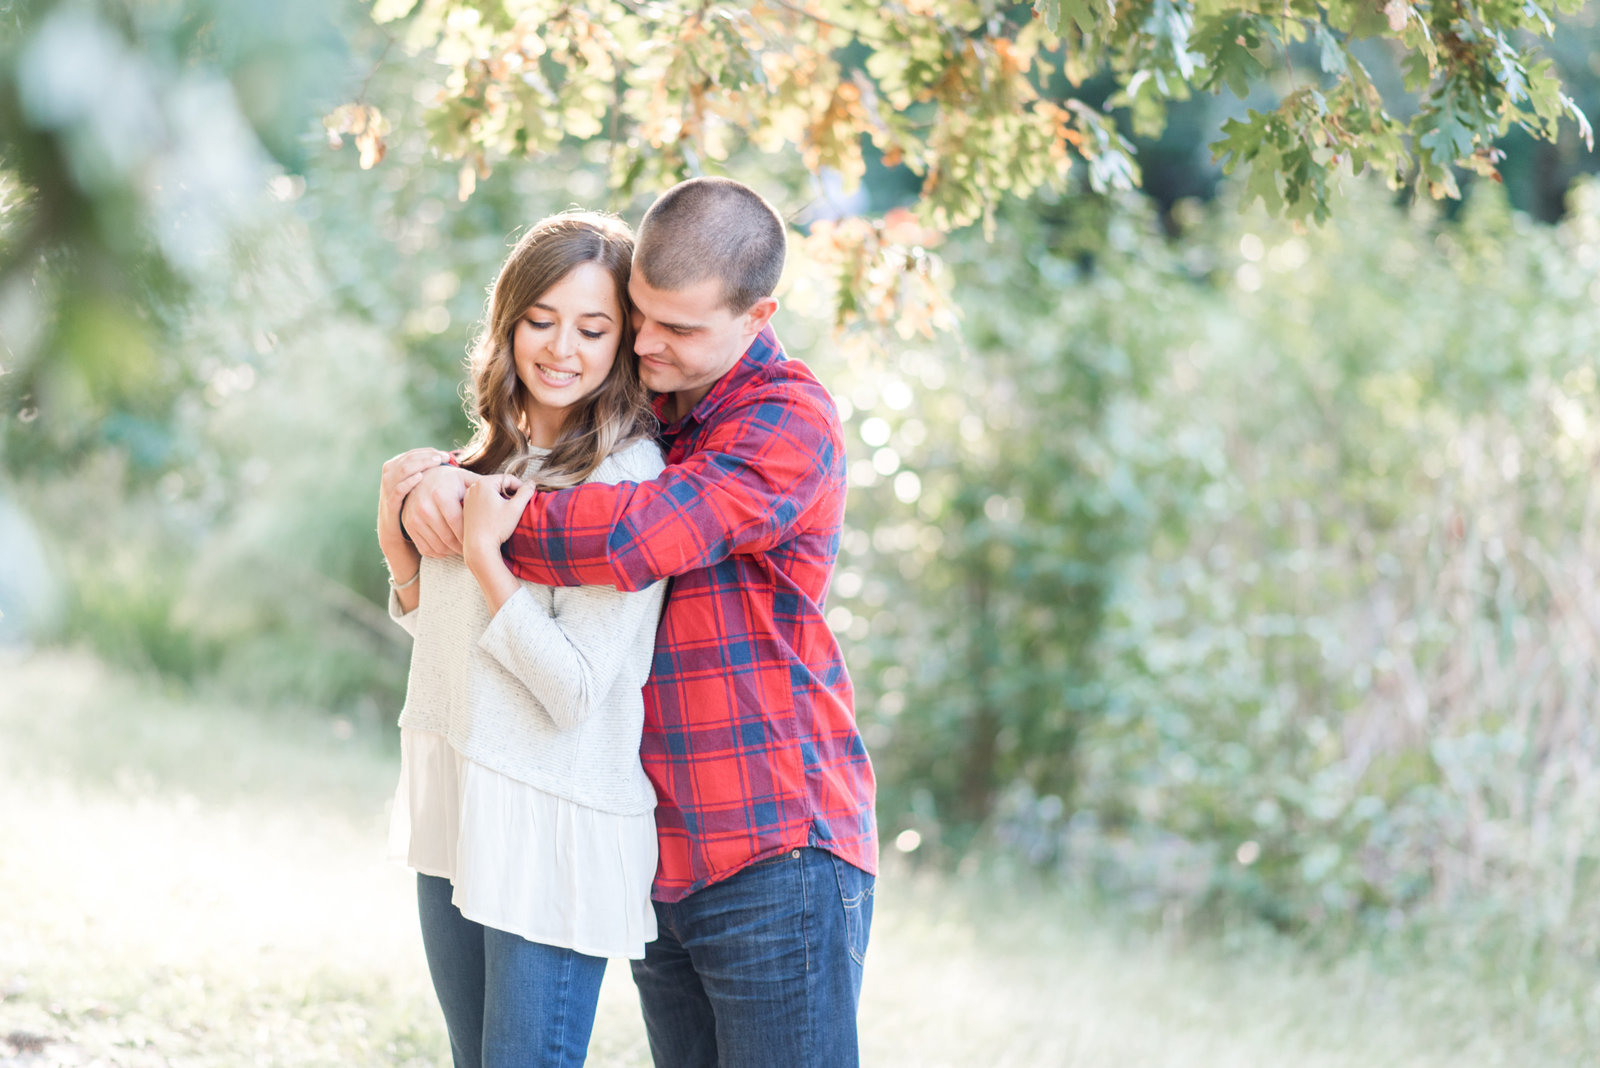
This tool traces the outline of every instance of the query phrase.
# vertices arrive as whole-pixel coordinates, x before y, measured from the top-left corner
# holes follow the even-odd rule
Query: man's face
[[[733,313],[722,303],[722,283],[713,277],[682,290],[659,290],[644,280],[640,272],[634,271],[628,287],[634,306],[635,342],[641,380],[653,392],[674,394],[675,417],[682,417],[709,392],[713,385],[733,367],[768,320],[777,303],[766,297],[744,313]]]

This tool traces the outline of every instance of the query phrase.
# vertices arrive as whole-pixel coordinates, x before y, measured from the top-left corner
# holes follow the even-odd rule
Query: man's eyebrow
[[[600,317],[612,322],[612,316],[603,311],[590,311],[579,314],[578,318],[583,318]],[[529,306],[553,313],[557,312],[557,309],[541,302],[535,301]]]

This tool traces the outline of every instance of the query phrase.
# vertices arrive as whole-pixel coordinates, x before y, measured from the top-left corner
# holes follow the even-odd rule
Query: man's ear
[[[777,300],[773,297],[767,296],[756,301],[745,313],[745,332],[753,335],[758,333],[765,328],[779,307]]]

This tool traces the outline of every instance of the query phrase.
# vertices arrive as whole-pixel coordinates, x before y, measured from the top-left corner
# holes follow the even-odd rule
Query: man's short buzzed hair
[[[656,200],[639,224],[633,267],[652,288],[677,292],[715,277],[722,283],[723,305],[736,314],[744,313],[757,301],[772,294],[781,276],[786,254],[785,225],[776,210],[754,190],[734,180],[717,177],[695,177],[673,187]]]

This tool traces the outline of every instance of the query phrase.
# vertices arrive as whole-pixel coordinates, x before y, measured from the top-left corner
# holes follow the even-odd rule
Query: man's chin
[[[667,373],[651,374],[641,367],[640,380],[645,387],[652,392],[659,394],[675,392],[679,384],[676,380],[676,376]]]

